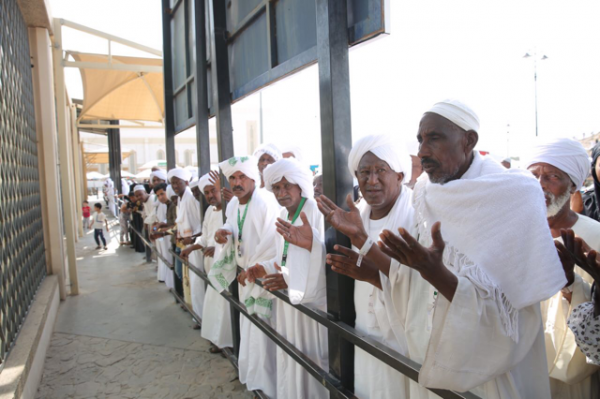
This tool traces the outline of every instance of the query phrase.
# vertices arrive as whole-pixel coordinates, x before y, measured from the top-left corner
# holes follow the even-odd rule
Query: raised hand
[[[574,262],[591,275],[598,285],[600,283],[600,261],[595,250],[592,250],[584,240],[576,236],[571,228],[566,230],[562,229],[561,232],[561,236],[564,244],[564,248],[570,253],[573,258]],[[557,243],[557,249],[559,246]]]
[[[215,247],[213,246],[209,247],[206,247],[202,249],[202,251],[205,257],[214,257],[215,251]]]
[[[243,270],[238,274],[237,279],[238,283],[245,287],[246,285],[246,271]]]
[[[352,240],[359,236],[367,236],[358,208],[355,205],[350,194],[347,194],[346,201],[350,211],[345,211],[324,195],[316,198],[318,208],[325,217],[327,222],[333,226],[337,230],[348,237]]]
[[[275,291],[283,289],[288,288],[282,273],[275,273],[275,274],[265,275],[263,283],[263,288],[269,291]],[[276,262],[274,265],[278,272],[282,271],[280,267]]]
[[[220,176],[219,172],[215,170],[211,170],[209,173],[209,181],[214,185],[215,189],[219,190],[221,186],[220,181]]]
[[[226,244],[228,239],[228,235],[229,236],[233,234],[229,231],[224,229],[219,229],[215,234],[215,241],[220,244]]]
[[[429,248],[424,247],[403,228],[398,228],[399,236],[388,230],[384,230],[380,236],[382,241],[378,242],[379,247],[384,253],[400,262],[400,263],[418,271],[424,279],[437,288],[439,292],[451,302],[458,285],[458,280],[456,276],[446,268],[443,262],[443,253],[445,246],[441,232],[441,223],[437,222],[433,224],[431,231],[433,242]]]
[[[302,222],[302,226],[294,226],[284,219],[278,218],[276,224],[276,228],[278,233],[283,236],[285,240],[291,244],[310,251],[312,250],[313,235],[312,228],[310,225],[305,213],[301,211],[300,216]]]
[[[354,279],[368,282],[381,289],[381,281],[379,275],[379,270],[364,257],[359,268],[357,265],[359,254],[353,250],[339,245],[335,245],[334,250],[339,252],[342,254],[328,254],[326,257],[326,261],[334,272],[345,275]]]
[[[264,278],[267,274],[263,266],[259,264],[256,264],[246,270],[246,274],[248,282],[253,283],[258,279],[260,278]]]
[[[569,286],[574,283],[575,277],[574,269],[575,263],[575,259],[574,257],[561,242],[555,241],[555,245],[564,271],[567,282],[565,286]]]

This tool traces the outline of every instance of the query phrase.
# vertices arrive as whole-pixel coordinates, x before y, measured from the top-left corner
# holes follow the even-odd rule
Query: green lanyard
[[[299,205],[291,221],[292,226],[300,214],[300,213],[306,200],[306,198],[302,197]],[[285,239],[283,253],[282,257],[281,266],[286,266],[287,256],[289,246],[289,242]],[[288,221],[289,219],[289,213],[288,215]]]
[[[245,221],[251,198],[250,199],[246,205],[242,219],[240,220],[240,212],[238,207],[238,218],[237,220],[239,232],[238,233],[238,241],[242,241],[242,231]]]

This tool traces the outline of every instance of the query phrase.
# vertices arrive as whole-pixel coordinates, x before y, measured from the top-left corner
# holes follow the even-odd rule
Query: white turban
[[[480,125],[479,119],[475,112],[469,107],[460,101],[452,99],[448,99],[437,103],[429,110],[425,113],[435,113],[447,119],[466,131],[472,130],[478,133]]]
[[[203,195],[204,193],[204,188],[209,185],[213,185],[215,184],[211,182],[211,178],[209,173],[208,173],[204,175],[198,180],[198,187],[200,190]]]
[[[284,178],[289,182],[293,184],[297,184],[300,187],[303,197],[309,198],[313,198],[314,196],[313,178],[308,168],[305,167],[295,159],[291,158],[285,158],[267,166],[263,173],[266,190],[273,192],[272,185],[280,181]]]
[[[195,178],[192,178],[192,180],[189,185],[190,189],[191,189],[198,186],[199,180]]]
[[[153,171],[150,175],[150,179],[152,182],[153,177],[156,177],[166,182],[167,180],[167,173],[163,170],[161,169],[160,169]]]
[[[590,160],[587,153],[582,144],[577,141],[566,138],[560,138],[558,139],[553,139],[537,145],[532,148],[529,154],[525,158],[525,168],[529,168],[532,165],[538,163],[547,163],[561,170],[567,174],[575,185],[578,191],[582,187],[585,180],[590,172]]]
[[[171,185],[169,185],[168,184],[166,193],[168,198],[171,199],[172,197],[177,195],[174,191]]]
[[[146,190],[144,185],[136,185],[134,188],[134,192],[140,191],[144,191],[145,192]]]
[[[264,144],[259,147],[254,153],[253,156],[259,159],[263,154],[267,154],[271,156],[275,161],[277,161],[282,158],[282,153],[279,149],[278,147],[273,144],[269,143],[270,144]]]
[[[301,147],[290,145],[286,145],[281,147],[281,154],[285,153],[290,152],[294,155],[294,158],[301,162],[303,161],[302,152],[300,148]]]
[[[403,172],[405,176],[405,181],[410,180],[412,169],[412,161],[406,150],[405,145],[397,145],[395,141],[388,135],[370,135],[359,140],[354,144],[348,157],[348,165],[351,175],[355,178],[359,165],[360,161],[367,152],[371,152],[377,157],[387,163],[391,169],[397,173]]]
[[[192,175],[188,170],[178,167],[177,167],[170,170],[167,175],[168,179],[168,183],[169,182],[171,181],[172,177],[176,177],[185,181],[189,181],[191,179]]]
[[[236,172],[240,171],[249,178],[255,181],[255,183],[260,183],[260,175],[257,164],[258,163],[257,159],[253,156],[245,156],[241,157],[233,157],[218,164],[227,179]]]

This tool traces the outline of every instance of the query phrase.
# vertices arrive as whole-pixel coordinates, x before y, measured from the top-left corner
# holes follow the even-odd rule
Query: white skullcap
[[[281,153],[283,154],[289,152],[291,152],[294,156],[294,158],[301,162],[303,161],[302,152],[300,148],[300,147],[292,145],[285,145],[281,147]]]
[[[529,168],[532,165],[538,163],[547,163],[567,173],[578,190],[582,187],[585,180],[590,172],[590,160],[587,153],[582,144],[577,141],[566,138],[560,138],[558,139],[552,139],[534,146],[525,158],[525,168]]]
[[[190,189],[191,189],[198,186],[199,180],[196,178],[192,178],[192,179],[189,185]]]
[[[282,158],[282,153],[279,149],[278,147],[271,143],[267,143],[269,144],[264,144],[259,147],[254,153],[253,156],[259,159],[263,154],[267,154],[271,156],[275,161],[277,161]]]
[[[255,183],[260,183],[260,175],[257,164],[258,163],[257,159],[253,156],[245,156],[241,157],[233,157],[218,164],[227,179],[236,172],[240,171],[249,178],[255,181]]]
[[[172,177],[176,177],[185,181],[189,182],[192,176],[191,172],[183,168],[177,167],[170,170],[167,175],[168,179],[168,182],[170,182]]]
[[[313,198],[314,196],[313,178],[308,169],[295,159],[291,158],[283,158],[276,162],[267,166],[263,172],[263,176],[266,190],[273,192],[272,185],[280,181],[285,177],[287,181],[293,184],[297,184],[301,188],[302,196],[308,198]]]
[[[174,191],[171,185],[168,185],[167,188],[166,193],[169,199],[177,195]]]
[[[134,188],[134,192],[141,191],[147,192],[146,191],[145,186],[143,185],[136,185]]]
[[[204,175],[198,180],[198,187],[200,190],[203,195],[204,193],[204,188],[209,185],[213,185],[215,184],[211,182],[211,178],[209,173],[208,173]]]
[[[166,182],[167,180],[167,174],[164,170],[160,169],[153,171],[150,175],[150,181],[152,181],[153,177],[156,177]]]
[[[437,103],[429,110],[425,113],[435,113],[447,119],[466,131],[472,130],[478,133],[480,125],[479,119],[475,112],[469,107],[460,101],[452,99],[448,99]]]
[[[358,170],[359,164],[362,158],[367,152],[371,152],[377,157],[387,163],[391,169],[397,173],[403,172],[405,176],[406,181],[410,180],[412,169],[412,161],[406,150],[405,145],[397,145],[395,140],[388,135],[370,135],[359,140],[354,144],[348,157],[348,166],[351,174],[354,178]]]

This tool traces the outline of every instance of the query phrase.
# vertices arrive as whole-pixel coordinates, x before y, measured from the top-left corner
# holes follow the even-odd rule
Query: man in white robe
[[[197,236],[201,233],[202,223],[198,202],[194,198],[189,186],[189,181],[191,178],[191,174],[188,170],[181,168],[173,168],[168,173],[168,178],[174,191],[179,196],[177,207],[177,217],[176,221],[177,227],[177,249],[180,251],[192,244]],[[178,275],[183,281],[184,301],[191,305],[191,295],[188,268],[180,262],[176,262],[176,271]]]
[[[214,260],[219,257],[221,246],[215,242],[215,234],[223,225],[223,216],[220,189],[220,180],[217,172],[211,172],[201,177],[198,182],[198,188],[205,197],[210,206],[206,209],[203,221],[202,235],[198,237],[193,245],[182,252],[182,256],[193,251],[201,254],[205,273],[209,273]],[[212,343],[211,353],[220,353],[222,348],[233,347],[230,310],[229,302],[222,297],[212,286],[207,285],[202,316],[202,327],[201,336]]]
[[[226,223],[215,234],[216,242],[223,245],[219,256],[212,265],[209,275],[212,285],[220,292],[227,289],[236,278],[237,265],[245,270],[259,262],[271,260],[275,255],[274,243],[276,235],[274,227],[278,214],[278,206],[273,195],[257,187],[260,181],[256,158],[252,156],[232,157],[218,165],[229,181],[234,196],[226,208]],[[240,350],[238,362],[240,382],[246,384],[248,390],[262,390],[268,397],[276,397],[276,347],[252,322],[240,314]],[[257,285],[246,282],[246,274],[244,270],[237,278],[240,285],[240,300],[245,304],[249,314],[255,314],[274,328],[276,321],[276,313],[272,312],[274,297]]]
[[[280,160],[265,168],[263,175],[266,190],[272,192],[282,208],[277,224],[276,255],[272,260],[260,262],[248,270],[248,282],[253,282],[258,278],[264,278],[263,286],[271,291],[282,289],[286,289],[291,303],[295,305],[308,304],[326,313],[325,247],[324,242],[324,221],[315,201],[310,171],[293,158]],[[327,331],[325,327],[281,300],[276,300],[275,304],[277,316],[276,331],[323,370],[328,371],[328,352]],[[328,392],[322,384],[299,365],[281,348],[277,346],[277,398],[328,398]]]
[[[173,256],[169,251],[172,247],[171,238],[173,236],[164,232],[175,226],[170,226],[168,222],[168,210],[170,206],[177,206],[172,203],[172,198],[177,196],[169,184],[166,189],[166,202],[161,204],[157,209],[157,219],[160,221],[156,227],[155,237],[156,247],[162,256],[162,258],[158,257],[158,268],[159,282],[161,277],[168,289],[175,289],[173,270],[161,259],[164,258],[171,266],[173,263]]]
[[[116,216],[115,192],[114,188],[114,184],[111,178],[107,178],[104,185],[105,187],[104,191],[107,198],[108,204],[108,206],[113,216]]]
[[[416,272],[408,268],[400,268],[398,263],[381,252],[375,243],[384,229],[395,231],[401,227],[413,232],[414,224],[414,211],[412,205],[412,191],[403,185],[404,180],[410,180],[411,161],[403,146],[395,144],[394,139],[386,135],[370,135],[356,142],[349,155],[348,168],[357,179],[363,198],[357,207],[348,199],[349,212],[345,212],[325,197],[317,198],[320,208],[334,228],[351,238],[354,250],[353,269],[358,260],[356,252],[362,253],[361,270],[369,269],[368,262],[386,262],[388,267],[396,269],[398,284],[402,285],[402,298],[394,303],[382,288],[391,284],[386,275],[373,268],[371,278],[360,277],[351,273],[346,273],[341,262],[348,256],[353,256],[353,252],[338,246],[338,251],[346,255],[329,255],[333,270],[355,278],[354,299],[356,314],[355,328],[367,336],[418,362],[423,360],[429,333],[423,326],[427,316],[426,306],[432,302],[428,283]],[[415,382],[359,348],[355,348],[354,391],[358,397],[385,398],[409,398],[428,397],[429,393]],[[410,292],[414,298],[413,302],[408,301]],[[413,326],[412,336],[406,330]],[[413,341],[418,341],[421,345],[415,345]]]
[[[417,240],[403,228],[397,231],[384,231],[380,245],[384,252],[406,266],[416,270],[435,288],[431,335],[418,382],[426,387],[471,392],[484,398],[549,398],[550,390],[539,301],[547,300],[565,285],[566,279],[546,221],[543,194],[536,180],[524,171],[506,169],[491,159],[484,159],[474,148],[478,140],[479,120],[471,109],[456,100],[447,100],[436,104],[422,116],[417,137],[420,143],[419,155],[426,174],[417,182],[414,194],[415,216],[417,223]],[[389,295],[394,298],[402,287],[392,283]],[[390,268],[389,278],[393,282],[395,277]]]
[[[591,276],[578,266],[575,270],[573,261],[567,261],[564,266],[568,284],[553,297],[541,303],[551,388],[553,398],[570,399],[592,399],[600,397],[599,367],[587,363],[585,354],[578,348],[575,335],[568,327],[567,320],[576,307],[591,300]],[[570,209],[570,196],[580,190],[589,173],[589,160],[587,152],[579,142],[566,138],[560,138],[541,143],[532,148],[525,162],[525,166],[538,179],[546,197],[546,208],[549,227],[554,238],[561,242],[561,230],[571,229],[588,244],[596,245],[593,249],[600,250],[600,223],[588,217],[578,214]]]

